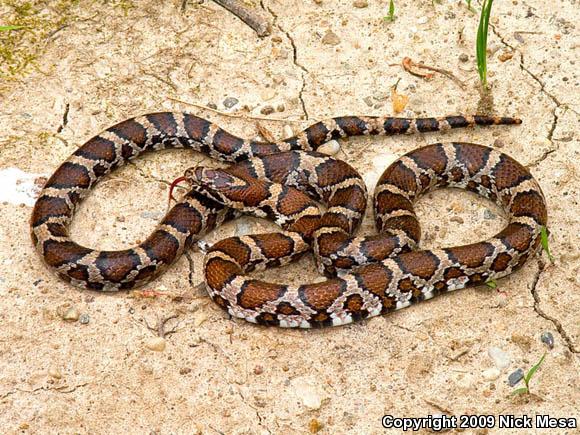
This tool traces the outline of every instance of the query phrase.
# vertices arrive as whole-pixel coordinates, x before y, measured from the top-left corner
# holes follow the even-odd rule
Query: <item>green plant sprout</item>
[[[492,289],[496,289],[497,287],[497,281],[496,283],[495,279],[491,279],[485,282],[485,283],[488,287]]]
[[[394,0],[390,0],[389,7],[388,16],[386,16],[383,18],[386,22],[387,21],[393,22],[395,19],[395,14],[394,16],[395,10]]]
[[[5,31],[18,30],[26,28],[26,26],[18,25],[8,25],[4,26],[0,26],[0,31]]]
[[[472,2],[472,0],[466,0],[467,6],[469,11],[474,13],[476,12],[475,8],[473,8],[471,4]]]
[[[551,253],[549,248],[548,235],[547,227],[543,226],[541,228],[541,244],[543,249],[546,253],[550,262],[554,263],[554,258]]]
[[[476,52],[477,63],[480,80],[484,89],[488,89],[487,82],[487,42],[489,23],[490,16],[493,0],[483,0],[479,24],[477,33]]]
[[[538,363],[533,366],[524,377],[523,379],[526,387],[522,387],[515,390],[511,393],[513,395],[528,394],[530,393],[529,384],[531,379],[540,367],[544,360],[546,355],[546,353],[544,353],[540,360],[539,359]]]

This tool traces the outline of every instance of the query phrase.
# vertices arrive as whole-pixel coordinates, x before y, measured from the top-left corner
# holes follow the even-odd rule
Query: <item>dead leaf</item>
[[[401,113],[405,108],[408,102],[409,98],[409,97],[403,94],[399,94],[394,87],[392,88],[391,89],[391,95],[392,105],[394,113]]]

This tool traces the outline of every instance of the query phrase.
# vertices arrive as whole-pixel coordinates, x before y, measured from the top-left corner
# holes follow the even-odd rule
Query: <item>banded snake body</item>
[[[382,175],[373,193],[377,236],[354,237],[364,214],[367,199],[366,186],[357,171],[343,161],[315,152],[328,140],[361,135],[387,135],[437,131],[479,125],[520,124],[519,119],[478,116],[452,116],[440,118],[340,117],[315,123],[297,135],[277,142],[256,142],[234,136],[207,120],[186,113],[164,112],[133,118],[112,126],[77,149],[50,177],[36,202],[31,219],[32,241],[46,264],[62,279],[82,288],[103,291],[129,289],[146,284],[165,271],[199,237],[242,212],[273,219],[283,227],[283,232],[227,238],[214,244],[206,254],[204,269],[208,292],[215,302],[234,316],[259,324],[303,328],[340,325],[392,311],[452,290],[506,276],[523,264],[539,247],[541,227],[547,224],[546,204],[541,189],[527,169],[505,154],[481,145],[462,143],[438,143],[417,149],[396,160]],[[194,168],[186,174],[193,188],[169,211],[146,241],[133,248],[117,251],[101,251],[80,246],[70,238],[69,228],[76,207],[98,181],[117,167],[147,151],[172,147],[189,147],[220,160],[236,163],[225,169]],[[429,189],[444,186],[464,188],[496,201],[508,214],[508,225],[498,234],[482,242],[442,249],[417,250],[421,230],[412,204]],[[250,278],[248,271],[286,264],[312,249],[319,269],[330,278],[314,284],[273,284]]]

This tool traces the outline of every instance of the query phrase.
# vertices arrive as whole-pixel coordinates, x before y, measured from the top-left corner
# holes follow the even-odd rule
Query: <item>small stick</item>
[[[143,319],[148,329],[154,332],[156,332],[159,337],[164,338],[169,335],[175,333],[177,330],[177,326],[167,331],[165,330],[165,326],[168,321],[177,318],[178,316],[177,314],[173,314],[162,318],[157,317],[159,318],[155,327],[149,325],[146,319]]]
[[[271,32],[271,28],[269,23],[265,18],[258,14],[253,10],[243,6],[242,2],[238,0],[213,0],[213,1],[239,18],[256,32],[261,37],[268,36]]]
[[[449,78],[455,82],[461,89],[465,89],[465,84],[452,73],[450,71],[439,68],[426,65],[422,63],[417,63],[413,62],[411,58],[405,57],[402,62],[402,65],[405,70],[411,74],[418,77],[429,79],[433,77],[433,73],[425,73],[423,74],[412,70],[413,67],[435,72],[439,73]]]

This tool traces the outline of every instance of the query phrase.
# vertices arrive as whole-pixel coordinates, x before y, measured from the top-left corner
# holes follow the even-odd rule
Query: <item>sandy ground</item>
[[[483,287],[459,291],[390,315],[346,327],[316,331],[292,331],[259,327],[229,318],[197,286],[201,281],[201,253],[192,252],[146,289],[163,293],[155,298],[139,292],[112,295],[77,291],[48,272],[30,244],[28,222],[33,199],[27,195],[36,177],[49,175],[76,147],[106,127],[131,116],[159,110],[187,111],[203,116],[240,135],[255,138],[258,122],[280,138],[289,127],[296,131],[321,118],[345,114],[393,114],[390,87],[399,81],[398,92],[410,98],[404,116],[474,113],[480,104],[474,48],[478,17],[457,1],[423,2],[396,0],[396,22],[385,22],[388,1],[371,1],[356,8],[352,1],[268,0],[254,3],[273,24],[271,36],[262,39],[232,15],[212,3],[190,4],[182,13],[181,2],[125,1],[107,2],[32,2],[5,2],[0,8],[0,25],[21,19],[32,24],[16,56],[32,55],[30,64],[10,73],[3,62],[0,83],[0,191],[0,422],[3,433],[220,433],[231,434],[306,433],[382,433],[381,416],[418,417],[434,414],[548,414],[554,417],[580,417],[579,357],[580,342],[579,153],[578,5],[574,0],[495,2],[493,11],[489,65],[495,113],[523,117],[523,126],[388,138],[356,138],[342,143],[339,155],[359,170],[372,187],[379,174],[396,157],[420,145],[441,141],[461,140],[498,146],[530,168],[548,198],[553,265],[540,253],[515,274],[497,283],[502,293]],[[168,151],[146,156],[115,172],[98,186],[79,211],[72,228],[75,239],[93,248],[122,249],[146,237],[166,210],[167,183],[205,157],[189,151]],[[501,213],[490,203],[463,192],[438,191],[419,202],[425,247],[450,246],[488,237],[505,225]],[[405,56],[451,71],[465,83],[465,90],[441,74],[427,80],[410,75],[399,66]],[[527,371],[546,352],[546,360],[531,382],[531,395],[512,397],[507,377],[519,368]],[[206,240],[274,228],[268,223],[246,218],[220,228]],[[311,258],[265,275],[279,280],[316,279]],[[153,351],[158,321],[169,316],[164,351]],[[539,338],[551,331],[555,344],[551,351]],[[226,116],[191,104],[212,105],[235,116]],[[465,433],[506,433],[497,427]],[[239,101],[231,109],[223,106],[228,96]],[[499,361],[489,357],[490,348],[500,349]],[[550,433],[579,433],[561,428]],[[373,231],[370,218],[363,230]]]

